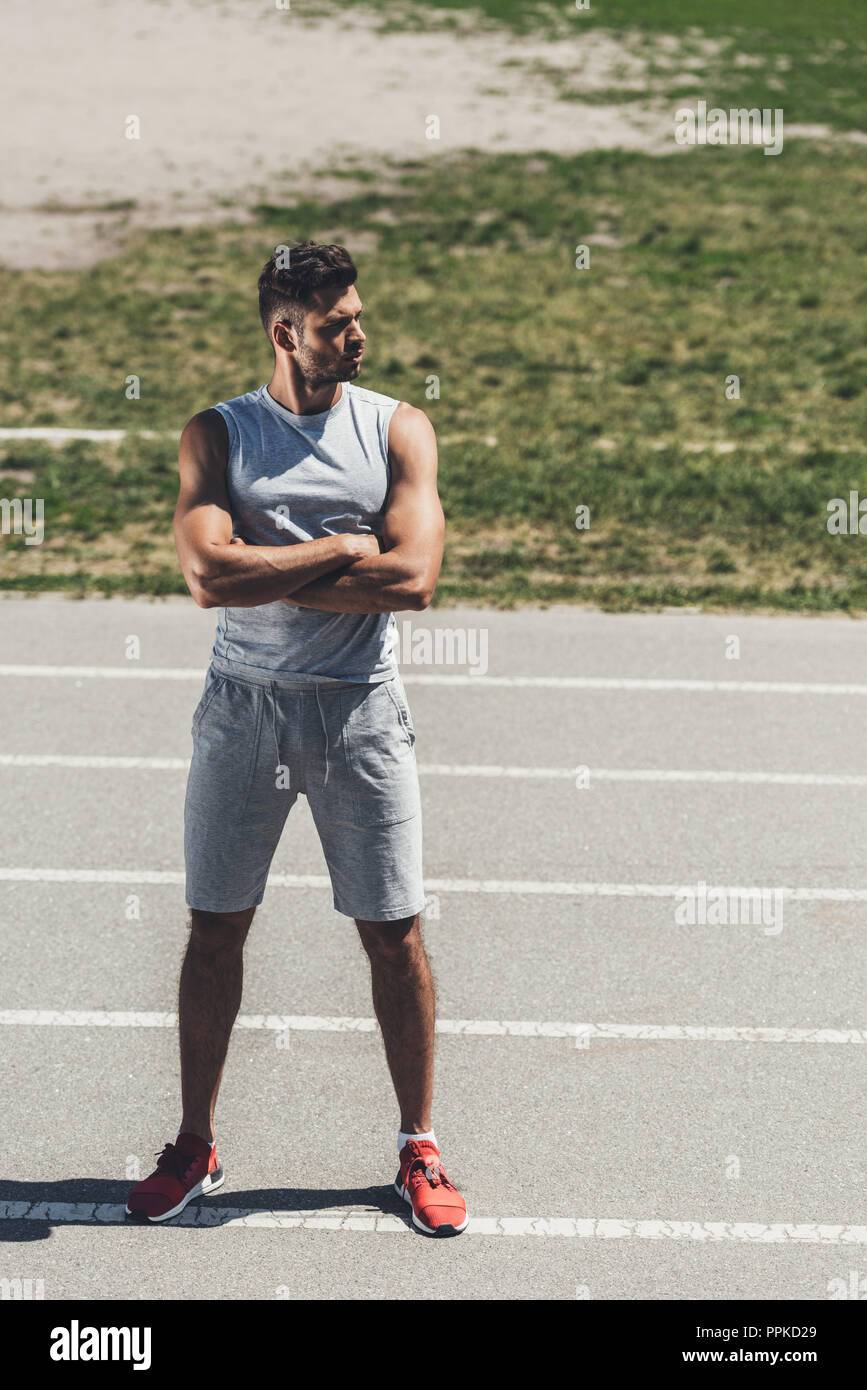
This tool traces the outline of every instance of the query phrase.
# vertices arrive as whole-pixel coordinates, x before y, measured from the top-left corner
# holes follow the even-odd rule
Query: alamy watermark
[[[9,499],[2,498],[0,502],[0,533],[7,534],[25,535],[25,545],[40,545],[44,538],[44,499],[19,498]]]
[[[395,620],[389,622],[383,633],[383,658],[387,660],[392,655],[401,665],[416,666],[465,666],[471,676],[483,676],[488,670],[488,628],[463,627],[443,628],[413,627],[411,621],[403,620],[400,624]]]
[[[764,935],[778,935],[783,929],[783,902],[784,890],[780,888],[744,888],[710,887],[702,880],[694,887],[686,887],[676,890],[675,922],[679,925],[762,925]]]
[[[827,1296],[829,1300],[867,1300],[867,1276],[858,1270],[850,1269],[846,1278],[838,1277],[828,1280],[826,1287]]]
[[[45,1295],[44,1286],[44,1280],[18,1277],[10,1278],[3,1277],[0,1281],[0,1301],[15,1301],[44,1300]]]
[[[733,108],[727,111],[721,108],[708,109],[706,101],[699,99],[696,109],[681,107],[675,113],[675,140],[680,146],[703,145],[756,145],[764,147],[764,155],[779,155],[783,149],[783,108]]]
[[[867,535],[867,497],[860,499],[858,490],[849,490],[848,502],[843,497],[830,499],[826,505],[829,514],[826,523],[826,529],[830,534]]]
[[[122,1361],[131,1362],[134,1370],[148,1370],[151,1365],[151,1327],[131,1327],[81,1326],[77,1319],[73,1319],[69,1326],[56,1326],[51,1333],[50,1358],[55,1361]]]

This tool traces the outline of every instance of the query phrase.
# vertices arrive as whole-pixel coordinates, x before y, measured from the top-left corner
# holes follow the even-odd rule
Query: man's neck
[[[331,382],[314,389],[308,388],[305,383],[292,380],[287,374],[279,373],[275,370],[267,388],[272,398],[291,412],[298,415],[319,414],[327,411],[337,404],[341,397],[343,388],[341,382]]]

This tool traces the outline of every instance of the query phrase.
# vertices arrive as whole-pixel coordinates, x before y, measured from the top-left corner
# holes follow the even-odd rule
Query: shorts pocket
[[[342,690],[339,694],[343,742],[349,783],[349,800],[357,827],[396,824],[410,819],[420,811],[417,769],[411,739],[400,707],[388,690],[386,681],[358,687],[358,692]]]
[[[193,715],[191,733],[194,738],[197,734],[203,719],[213,699],[225,683],[226,677],[209,666],[202,695]]]
[[[382,682],[396,709],[410,746],[415,747],[415,732],[409,707],[402,683],[399,678]]]

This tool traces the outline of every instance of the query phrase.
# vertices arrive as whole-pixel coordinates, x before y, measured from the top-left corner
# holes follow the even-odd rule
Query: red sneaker
[[[441,1237],[456,1236],[466,1229],[469,1219],[464,1199],[448,1179],[441,1164],[439,1149],[429,1140],[409,1140],[399,1154],[400,1168],[394,1185],[398,1195],[411,1204],[413,1211],[413,1224],[426,1234]]]
[[[161,1222],[178,1215],[191,1200],[214,1190],[222,1185],[225,1177],[218,1163],[216,1144],[212,1149],[208,1143],[196,1134],[185,1132],[179,1135],[175,1144],[168,1143],[158,1157],[157,1170],[131,1190],[125,1209],[126,1215],[140,1222]]]

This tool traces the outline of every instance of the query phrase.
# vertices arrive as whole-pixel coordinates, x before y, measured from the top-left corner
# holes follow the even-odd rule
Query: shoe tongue
[[[210,1145],[201,1137],[191,1132],[184,1132],[179,1134],[174,1147],[183,1153],[198,1156],[210,1150]]]
[[[415,1153],[418,1157],[428,1158],[434,1155],[438,1158],[439,1152],[436,1146],[432,1141],[426,1140],[420,1141],[414,1140],[410,1140],[408,1145],[411,1152]]]

